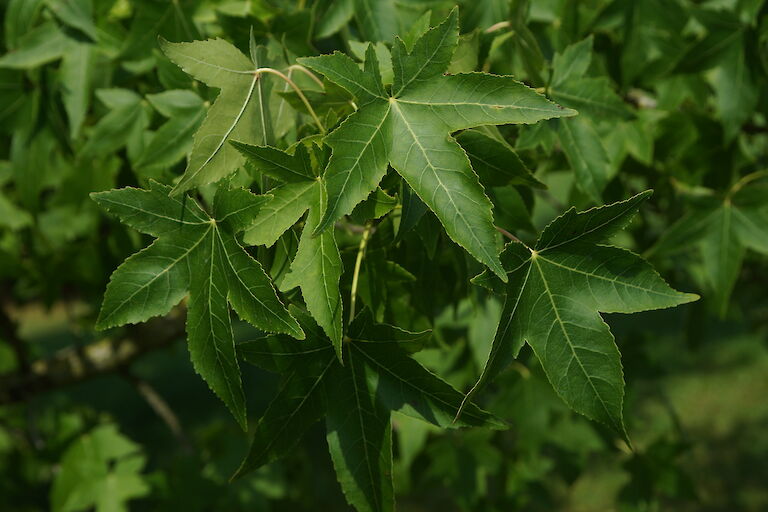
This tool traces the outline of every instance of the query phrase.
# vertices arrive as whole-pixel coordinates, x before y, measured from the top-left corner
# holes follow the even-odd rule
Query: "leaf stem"
[[[359,281],[359,275],[361,268],[361,266],[368,240],[370,236],[372,225],[370,221],[366,223],[358,249],[353,275],[350,296],[350,300],[349,323],[351,323],[355,315],[357,290]]]
[[[492,25],[486,29],[485,28],[484,33],[491,33],[497,31],[501,29],[507,28],[511,26],[511,23],[508,21],[502,21]]]
[[[258,68],[254,70],[254,74],[268,73],[276,75],[287,83],[297,94],[300,98],[323,135],[326,134],[326,129],[315,112],[310,103],[299,87],[287,76],[281,72],[272,68],[266,67],[264,68]]]
[[[509,239],[516,242],[526,245],[518,238],[505,229],[498,226],[494,226],[497,231]]]
[[[297,70],[300,71],[306,75],[316,83],[322,88],[325,89],[323,82],[313,73],[305,67],[299,64],[295,64],[288,66],[287,71]]]
[[[761,170],[748,174],[744,176],[740,179],[733,185],[728,193],[728,197],[731,197],[747,184],[751,182],[762,178],[768,176],[768,170]]]

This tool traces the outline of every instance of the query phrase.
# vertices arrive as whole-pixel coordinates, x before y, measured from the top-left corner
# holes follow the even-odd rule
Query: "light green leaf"
[[[78,137],[87,112],[89,107],[92,93],[92,85],[95,68],[96,54],[95,46],[89,44],[72,41],[62,60],[60,71],[60,77],[62,88],[62,98],[68,117],[70,129],[70,136],[73,140]]]
[[[591,35],[578,43],[570,44],[562,53],[556,53],[553,59],[552,65],[553,71],[551,81],[551,87],[557,87],[569,81],[581,78],[586,72],[591,62],[593,47],[593,36]]]
[[[313,181],[308,181],[303,183],[290,183],[282,185],[270,191],[273,198],[269,203],[262,207],[260,212],[246,232],[243,239],[247,245],[264,245],[270,248],[285,231],[297,222],[317,198],[317,183]]]
[[[570,165],[574,172],[576,185],[595,203],[601,203],[602,192],[612,175],[611,162],[599,136],[591,122],[581,117],[567,120],[563,120],[558,123],[557,133],[562,148]]]
[[[190,91],[169,91],[156,95],[151,95],[147,98],[157,110],[170,119],[158,128],[141,155],[135,163],[136,168],[151,166],[167,167],[175,164],[187,155],[192,147],[193,135],[204,119],[206,112],[202,100],[195,94]]]
[[[97,30],[93,20],[93,0],[48,0],[48,6],[53,12],[57,18],[65,24],[82,32],[88,36],[93,41],[97,41],[98,37]]]
[[[343,356],[341,351],[343,331],[342,324],[343,303],[339,289],[339,282],[343,269],[342,262],[336,242],[334,230],[328,230],[316,236],[312,234],[320,219],[320,211],[318,205],[323,201],[320,197],[323,192],[321,188],[315,187],[315,197],[312,202],[296,255],[291,265],[291,272],[285,276],[280,288],[286,291],[299,285],[307,308],[332,341],[339,359]]]
[[[243,157],[237,149],[228,144],[228,140],[246,140],[267,143],[262,119],[263,103],[259,101],[259,81],[266,77],[254,73],[255,64],[232,45],[221,39],[187,43],[172,43],[162,40],[161,47],[166,55],[187,73],[210,86],[221,89],[219,96],[209,109],[205,119],[194,137],[194,144],[184,176],[174,188],[173,195],[177,195],[196,186],[217,181],[235,171],[243,162]]]
[[[0,58],[0,68],[29,69],[38,67],[60,58],[68,47],[68,39],[54,22],[46,22],[23,35],[18,42],[18,46]]]
[[[394,36],[400,32],[396,4],[395,0],[354,0],[354,14],[357,22],[366,40],[387,42],[391,41]]]
[[[54,482],[51,494],[51,510],[55,512],[64,512],[95,509],[96,512],[119,512],[128,510],[127,504],[130,500],[150,494],[150,487],[142,474],[147,458],[140,452],[140,446],[120,434],[113,425],[103,425],[81,436],[70,445],[62,457]]]
[[[618,95],[607,77],[594,77],[567,81],[557,86],[550,87],[549,92],[551,99],[563,105],[577,110],[581,113],[599,119],[615,118],[628,120],[633,119],[635,115],[626,103]]]

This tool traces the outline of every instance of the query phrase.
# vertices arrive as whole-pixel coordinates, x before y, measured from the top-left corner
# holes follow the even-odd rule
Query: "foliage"
[[[768,495],[746,477],[745,491],[710,495],[715,454],[700,449],[696,436],[723,442],[746,424],[768,422],[758,394],[725,408],[724,426],[689,409],[713,393],[695,383],[724,381],[735,390],[764,389],[768,241],[767,8],[763,1],[698,2],[657,0],[412,2],[376,1],[6,0],[1,57],[0,276],[4,292],[0,362],[0,465],[5,475],[19,459],[26,468],[0,487],[14,509],[282,509],[413,510],[551,510],[758,509],[768,505]],[[766,454],[765,438],[755,434],[755,460]],[[190,366],[176,339],[184,332]]]

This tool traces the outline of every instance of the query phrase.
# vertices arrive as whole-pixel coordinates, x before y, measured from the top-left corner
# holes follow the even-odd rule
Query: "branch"
[[[0,375],[0,405],[24,401],[33,396],[92,378],[96,376],[119,371],[125,368],[138,357],[148,352],[167,346],[184,335],[184,319],[180,309],[176,309],[166,317],[154,319],[144,324],[127,327],[124,335],[117,337],[108,337],[82,347],[68,347],[57,352],[51,358],[38,360],[31,363],[27,372],[17,371],[13,373]]]
[[[150,407],[166,425],[177,440],[184,451],[188,454],[192,452],[192,446],[177,416],[171,407],[151,384],[135,375],[126,368],[122,371],[122,375],[134,386]]]

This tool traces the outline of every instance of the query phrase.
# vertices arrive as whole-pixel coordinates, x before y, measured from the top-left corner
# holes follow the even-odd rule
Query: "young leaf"
[[[233,146],[243,153],[256,170],[285,183],[272,191],[273,198],[254,219],[244,238],[247,243],[271,245],[309,209],[308,215],[290,273],[285,276],[281,284],[281,289],[286,290],[299,286],[309,311],[333,342],[338,358],[342,358],[342,301],[339,289],[339,282],[343,268],[333,229],[313,237],[312,232],[320,217],[320,209],[324,201],[324,186],[313,174],[309,155],[302,142],[298,144],[293,155],[266,146],[256,146],[234,141]]]
[[[219,189],[216,195],[215,217],[210,217],[191,199],[181,201],[168,197],[171,188],[153,182],[149,190],[127,188],[92,194],[93,200],[133,228],[158,238],[152,245],[127,259],[111,276],[96,327],[103,329],[128,323],[142,322],[153,316],[165,314],[189,292],[190,297],[187,324],[190,353],[195,369],[230,409],[240,424],[245,428],[245,405],[229,315],[228,301],[243,319],[266,331],[286,333],[300,339],[304,336],[300,326],[282,305],[269,279],[258,262],[245,252],[233,236],[254,217],[266,198],[252,195],[248,191]]]
[[[486,382],[506,367],[525,342],[531,346],[555,390],[570,407],[590,418],[606,424],[623,437],[627,438],[622,415],[624,385],[620,356],[609,329],[598,313],[629,313],[670,307],[696,300],[696,295],[677,292],[670,288],[646,261],[627,250],[600,244],[625,226],[634,215],[642,202],[650,195],[650,190],[625,201],[578,213],[572,209],[548,225],[532,249],[516,241],[507,245],[502,257],[509,276],[509,283],[503,287],[493,283],[494,279],[487,271],[476,278],[476,283],[505,290],[505,302],[501,318],[486,365],[479,380],[467,396],[467,400]]]
[[[390,163],[437,216],[451,238],[502,278],[506,279],[494,248],[495,232],[492,221],[491,206],[466,155],[449,133],[486,124],[533,123],[543,119],[573,115],[573,111],[561,108],[512,78],[478,73],[444,76],[458,41],[458,16],[455,9],[444,22],[423,35],[408,52],[403,42],[397,38],[392,56],[395,73],[391,96],[385,93],[379,76],[377,59],[372,47],[368,48],[363,72],[341,53],[298,59],[301,63],[323,74],[330,80],[347,89],[359,102],[360,108],[325,139],[333,151],[323,178],[328,192],[328,204],[316,232],[322,232],[336,220],[347,214],[374,190]]]
[[[166,56],[190,75],[212,87],[221,89],[219,96],[210,108],[199,130],[195,133],[194,144],[184,176],[173,189],[173,194],[177,195],[196,186],[217,181],[235,171],[243,162],[243,156],[227,142],[233,140],[259,141],[266,143],[266,133],[262,122],[263,102],[259,101],[259,82],[264,79],[263,75],[254,73],[256,65],[232,45],[221,39],[187,43],[172,43],[161,39],[161,47]]]

